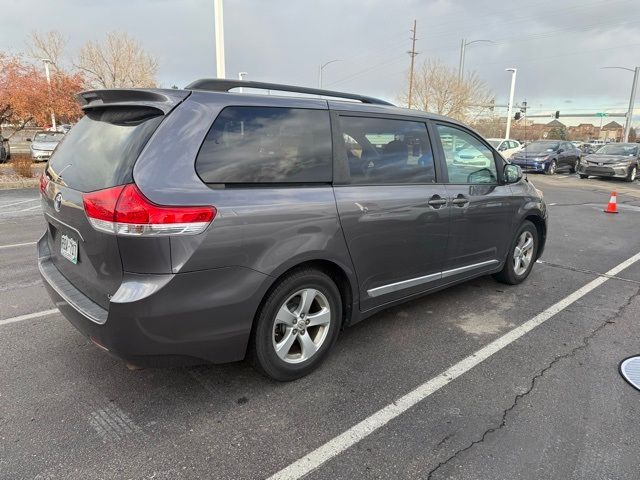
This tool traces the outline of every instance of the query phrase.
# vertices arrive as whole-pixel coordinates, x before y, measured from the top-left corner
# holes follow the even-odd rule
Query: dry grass
[[[15,172],[22,177],[29,178],[33,178],[32,164],[32,160],[29,154],[14,154],[12,156],[11,163]]]

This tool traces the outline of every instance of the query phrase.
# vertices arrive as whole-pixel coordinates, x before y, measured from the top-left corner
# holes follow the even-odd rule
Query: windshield
[[[632,156],[636,156],[638,153],[638,146],[630,145],[606,145],[598,150],[596,153],[602,155],[613,155]]]
[[[58,142],[64,137],[64,133],[58,132],[43,132],[41,133],[37,133],[34,138],[34,141],[39,142]]]
[[[501,142],[501,140],[488,140],[488,141],[494,148],[498,148]]]
[[[526,146],[526,151],[532,153],[539,153],[552,152],[558,150],[559,146],[559,143],[547,142],[533,142]]]

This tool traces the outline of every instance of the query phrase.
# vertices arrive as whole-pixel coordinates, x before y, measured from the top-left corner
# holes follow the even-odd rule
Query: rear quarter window
[[[329,183],[332,178],[332,148],[329,112],[324,110],[272,107],[242,107],[225,107],[216,119],[207,135],[196,160],[196,171],[205,183],[243,184],[264,183]]]
[[[133,167],[138,156],[163,118],[162,112],[154,108],[142,107],[112,107],[88,111],[82,119],[64,136],[50,160],[48,168],[55,177],[62,175],[62,182],[70,188],[84,192],[93,191],[133,182]]]

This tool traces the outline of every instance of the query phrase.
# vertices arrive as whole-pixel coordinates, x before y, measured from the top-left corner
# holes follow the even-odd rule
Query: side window
[[[465,131],[452,126],[439,124],[437,128],[441,144],[444,151],[449,179],[449,183],[460,184],[478,184],[497,183],[497,174],[495,162],[492,151],[476,137]]]
[[[339,121],[346,152],[347,172],[347,184],[436,183],[433,155],[425,123],[412,121],[377,118],[341,116]]]
[[[214,122],[204,141],[196,160],[196,171],[206,183],[305,183],[330,182],[332,178],[332,149],[329,113],[325,110],[318,110],[274,107],[251,107],[239,106],[224,108]]]

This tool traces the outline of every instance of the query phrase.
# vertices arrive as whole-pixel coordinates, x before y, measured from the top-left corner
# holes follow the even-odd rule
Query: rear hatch
[[[190,93],[184,91],[136,90],[105,90],[81,93],[80,98],[84,104],[85,116],[69,131],[49,161],[41,182],[44,215],[47,222],[47,239],[52,261],[63,276],[75,287],[96,303],[106,309],[110,299],[122,282],[123,270],[117,236],[94,229],[86,216],[83,203],[83,194],[133,182],[133,168],[137,158],[165,116]]]

